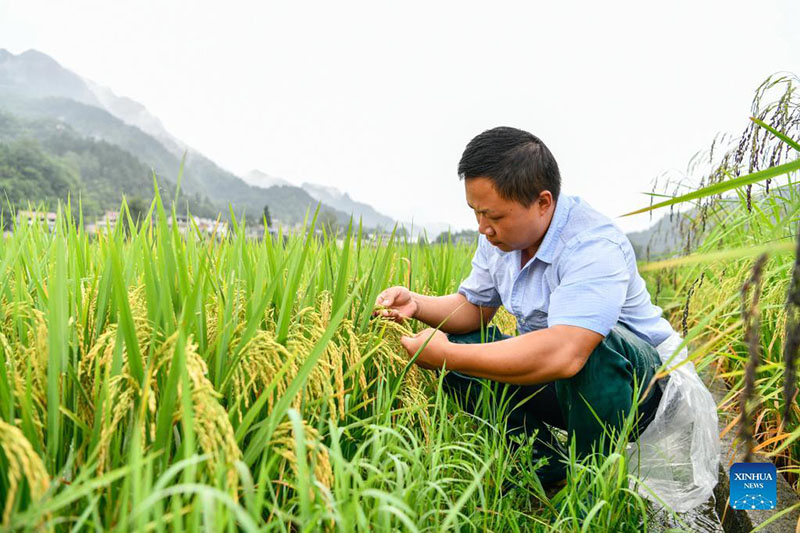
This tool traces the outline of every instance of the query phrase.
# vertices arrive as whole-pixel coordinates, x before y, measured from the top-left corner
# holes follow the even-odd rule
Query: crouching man
[[[508,431],[513,433],[538,431],[533,453],[547,457],[549,465],[537,472],[543,485],[553,484],[565,479],[565,465],[559,460],[563,450],[548,427],[564,428],[575,441],[579,457],[605,450],[610,442],[602,433],[620,429],[629,413],[638,403],[639,417],[633,438],[644,430],[654,416],[661,397],[661,386],[648,387],[661,363],[656,347],[674,333],[672,328],[652,301],[636,265],[633,249],[624,233],[580,198],[561,195],[558,164],[549,150],[534,134],[502,126],[482,133],[469,142],[459,163],[458,176],[465,181],[466,202],[475,214],[480,234],[469,277],[462,282],[456,294],[437,297],[421,295],[398,286],[380,292],[376,302],[385,317],[399,321],[412,317],[434,327],[401,341],[411,356],[428,341],[415,363],[426,369],[449,369],[444,381],[449,391],[461,397],[466,408],[474,408],[483,382],[491,386],[510,383],[511,406],[531,397],[509,414]],[[504,336],[493,326],[486,328],[500,305],[516,317],[519,336]]]

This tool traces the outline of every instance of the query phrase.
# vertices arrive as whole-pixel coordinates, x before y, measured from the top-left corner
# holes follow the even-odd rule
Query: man
[[[508,421],[510,433],[538,431],[533,453],[548,458],[548,465],[537,472],[543,484],[557,483],[565,478],[565,465],[558,459],[564,452],[547,425],[565,429],[575,441],[578,456],[608,451],[610,435],[622,429],[626,416],[638,405],[639,418],[633,436],[640,434],[655,415],[661,395],[660,386],[649,386],[661,361],[655,348],[674,333],[651,299],[637,268],[631,242],[611,221],[578,198],[561,195],[559,167],[549,149],[535,135],[513,128],[499,127],[481,133],[468,144],[459,163],[459,177],[464,180],[467,204],[475,212],[480,235],[470,274],[455,294],[437,297],[415,294],[400,286],[384,290],[376,300],[384,317],[400,321],[412,317],[440,330],[427,329],[413,337],[402,337],[402,344],[411,356],[422,350],[415,363],[427,369],[448,369],[444,384],[465,400],[467,408],[474,408],[483,382],[489,385],[510,384],[510,391],[517,399],[509,405],[531,398],[510,413]],[[501,304],[517,318],[519,336],[506,337],[488,324]]]

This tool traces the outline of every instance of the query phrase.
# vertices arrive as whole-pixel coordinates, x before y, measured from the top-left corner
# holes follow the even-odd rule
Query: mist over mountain
[[[683,215],[679,214],[672,216],[666,213],[647,229],[627,234],[634,250],[637,261],[648,261],[667,257],[680,251],[685,244],[683,240],[684,238],[680,230]]]
[[[86,85],[98,101],[101,107],[127,124],[134,126],[154,137],[166,148],[176,156],[180,156],[189,148],[166,130],[160,120],[149,112],[143,105],[129,98],[116,96],[109,88],[100,85],[88,79],[83,78]]]
[[[301,187],[310,195],[317,200],[325,204],[347,213],[353,213],[355,222],[361,217],[363,225],[370,227],[381,227],[385,229],[391,229],[395,223],[393,219],[378,212],[372,207],[367,204],[353,200],[348,193],[341,191],[334,187],[304,182]]]
[[[159,179],[175,183],[185,154],[181,190],[199,205],[207,201],[226,217],[230,205],[239,216],[243,213],[253,220],[260,220],[265,205],[269,206],[273,218],[285,225],[295,225],[303,221],[308,211],[313,212],[319,202],[305,190],[279,178],[270,180],[258,175],[248,175],[250,183],[219,166],[169,133],[158,118],[153,115],[141,104],[129,98],[117,96],[111,90],[66,69],[46,54],[33,50],[16,55],[0,48],[0,110],[18,118],[21,124],[32,124],[41,120],[61,122],[72,137],[77,136],[115,146],[130,154],[145,168],[151,168]],[[351,211],[340,210],[323,202],[321,208],[322,214],[329,220],[336,220],[340,225],[349,222]],[[21,129],[47,151],[48,142],[42,129],[26,126]],[[59,134],[59,130],[51,128],[47,135]],[[151,180],[149,172],[144,178]]]
[[[101,107],[100,103],[81,77],[64,68],[49,56],[35,50],[29,50],[18,55],[13,54],[4,49],[0,49],[0,94],[17,94],[32,98],[40,98],[56,96],[66,98],[89,105]]]
[[[309,193],[313,197],[319,200],[341,201],[346,194],[335,187],[305,182],[300,186]]]
[[[275,186],[293,186],[290,182],[282,178],[270,175],[256,169],[249,172],[241,177],[249,184],[263,188],[267,188]]]

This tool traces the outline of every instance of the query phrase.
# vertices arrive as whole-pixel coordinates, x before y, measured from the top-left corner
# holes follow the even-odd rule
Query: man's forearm
[[[476,344],[447,344],[443,362],[447,369],[459,371],[472,376],[490,379],[494,381],[523,385],[542,383],[568,378],[576,374],[584,365],[588,356],[602,337],[592,332],[580,339],[573,339],[569,331],[562,328],[547,328],[492,343]]]
[[[480,308],[469,302],[463,295],[459,293],[442,296],[430,296],[412,293],[412,297],[417,303],[417,311],[413,317],[435,328],[439,327],[444,332],[457,334],[470,332],[479,329],[483,320],[484,325],[490,321],[496,309],[492,308]]]

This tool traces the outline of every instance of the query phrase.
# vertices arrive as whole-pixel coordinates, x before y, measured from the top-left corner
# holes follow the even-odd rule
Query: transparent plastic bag
[[[674,355],[683,339],[675,331],[671,336],[657,347],[661,360],[671,370],[669,380],[658,382],[662,389],[662,398],[654,418],[637,441],[630,444],[628,448],[630,471],[642,481],[646,487],[638,486],[638,493],[656,502],[650,490],[662,501],[677,512],[684,512],[704,503],[710,498],[717,482],[720,451],[716,403],[697,373],[691,361],[674,368],[689,356],[686,346]]]

